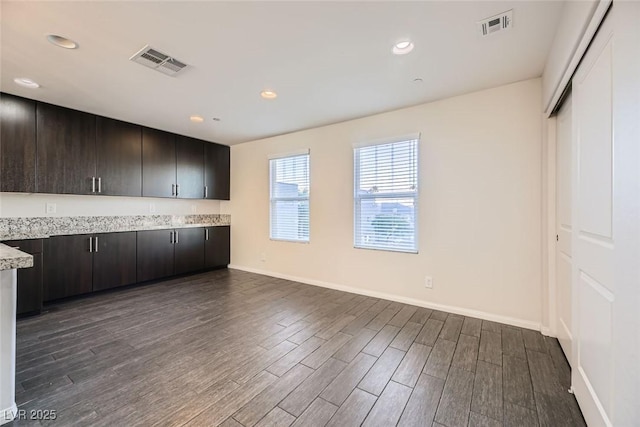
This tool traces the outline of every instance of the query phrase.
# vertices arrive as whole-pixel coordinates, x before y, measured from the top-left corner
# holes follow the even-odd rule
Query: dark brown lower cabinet
[[[130,284],[136,283],[136,232],[124,232],[86,235],[55,236],[45,240],[44,257],[44,302]]]
[[[33,267],[24,269],[18,269],[17,274],[17,314],[21,315],[40,314],[42,307],[42,294],[43,288],[42,284],[43,276],[43,269],[42,256],[43,243],[42,239],[33,239],[29,240],[8,241],[3,243],[9,246],[16,248],[33,256]]]
[[[3,242],[34,256],[34,268],[18,270],[18,314],[29,314],[41,312],[42,303],[59,299],[136,283],[165,278],[177,274],[184,274],[228,265],[230,256],[230,226],[216,226],[204,228],[167,229],[146,231],[61,236],[39,239]]]
[[[166,229],[162,230],[141,231],[137,232],[137,281],[141,282],[158,279],[170,276],[174,274],[174,255],[173,230]]]
[[[205,230],[202,228],[187,228],[175,230],[175,274],[183,274],[204,269],[204,258]]]
[[[204,241],[205,233],[203,228],[185,228],[176,230],[170,229],[163,230],[141,231],[137,232],[137,278],[138,282],[160,279],[176,274],[183,274],[204,269]]]
[[[44,302],[87,293],[93,290],[92,280],[93,270],[93,254],[91,250],[91,235],[71,235],[69,236],[54,236],[45,240],[44,249],[44,293],[43,298]]]
[[[93,246],[93,291],[108,289],[135,283],[136,281],[136,232],[119,232],[117,233],[109,233],[97,234],[93,237],[94,241]]]
[[[216,226],[214,227],[207,227],[205,230],[205,268],[226,267],[230,262],[230,226]]]

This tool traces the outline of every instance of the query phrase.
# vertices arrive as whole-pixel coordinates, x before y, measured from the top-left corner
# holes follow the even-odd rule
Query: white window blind
[[[354,212],[355,216],[354,227],[354,246],[359,248],[377,249],[417,253],[417,227],[416,227],[418,192],[418,138],[396,142],[364,146],[354,147]]]
[[[292,156],[270,159],[270,239],[304,242],[309,242],[309,154],[292,155]]]

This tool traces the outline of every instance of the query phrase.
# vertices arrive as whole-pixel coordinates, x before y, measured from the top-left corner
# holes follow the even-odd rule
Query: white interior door
[[[572,98],[570,94],[564,101],[556,119],[556,220],[557,228],[556,233],[557,237],[556,254],[556,319],[557,323],[556,328],[559,341],[568,361],[572,365],[572,294],[571,290],[572,284],[572,161]]]
[[[616,242],[613,226],[613,95],[613,21],[610,13],[602,25],[573,78],[573,133],[575,140],[573,147],[572,211],[573,229],[572,237],[573,327],[573,356],[572,385],[587,422],[590,426],[611,425],[614,368],[613,357],[613,313],[616,293],[614,275],[614,254]]]

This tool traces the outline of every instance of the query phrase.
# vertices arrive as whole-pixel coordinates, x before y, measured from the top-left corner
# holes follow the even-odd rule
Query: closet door
[[[560,111],[557,116],[556,139],[556,286],[556,316],[557,322],[556,327],[558,339],[570,365],[572,362],[572,236],[572,185],[571,181],[573,169],[572,154],[572,97],[568,96],[564,101]]]

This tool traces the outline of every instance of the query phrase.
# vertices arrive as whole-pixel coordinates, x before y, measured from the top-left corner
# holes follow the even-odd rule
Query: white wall
[[[538,328],[541,320],[541,80],[535,79],[431,103],[342,123],[232,146],[231,202],[221,202],[222,213],[232,214],[232,266],[296,278],[310,282],[351,287],[359,292],[390,295],[395,299],[425,305],[440,304],[452,309],[477,310],[476,315]],[[353,249],[353,160],[352,143],[407,134],[421,131],[420,154],[419,255]],[[309,147],[311,155],[310,244],[269,241],[269,220],[268,155],[292,151]],[[433,276],[434,290],[424,289],[425,274]]]
[[[212,200],[180,200],[172,199],[132,197],[99,196],[62,195],[11,193],[0,193],[0,217],[30,217],[53,216],[98,216],[166,214],[180,215],[196,213],[201,214],[215,214],[220,213],[220,202]],[[56,214],[48,214],[45,207],[49,203],[56,204]],[[154,205],[155,209],[153,213],[150,205]]]

